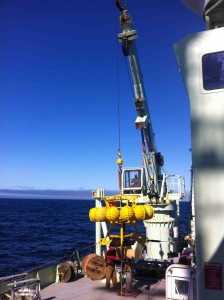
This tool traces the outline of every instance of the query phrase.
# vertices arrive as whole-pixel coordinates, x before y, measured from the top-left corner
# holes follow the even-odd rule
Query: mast
[[[138,36],[137,31],[132,28],[133,24],[132,18],[126,9],[124,9],[119,0],[117,0],[116,4],[120,11],[120,24],[123,32],[118,35],[119,40],[122,44],[122,50],[125,57],[128,57],[129,64],[132,76],[134,88],[134,92],[135,96],[134,103],[136,108],[137,116],[135,123],[136,129],[141,131],[142,142],[143,146],[143,155],[144,165],[146,173],[146,178],[148,189],[148,193],[150,197],[154,197],[158,199],[160,194],[161,189],[162,177],[161,167],[163,166],[163,158],[160,152],[157,152],[156,144],[155,139],[155,135],[153,130],[152,123],[149,111],[147,100],[141,68],[138,56],[137,48],[135,40],[136,40]],[[147,151],[144,146],[146,141]]]

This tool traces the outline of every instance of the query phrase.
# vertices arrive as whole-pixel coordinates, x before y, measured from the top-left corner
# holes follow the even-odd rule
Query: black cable
[[[117,58],[117,102],[118,118],[118,150],[120,150],[121,144],[121,130],[120,113],[120,82],[119,67],[119,63],[118,46],[118,41],[117,43],[117,52],[116,50]]]

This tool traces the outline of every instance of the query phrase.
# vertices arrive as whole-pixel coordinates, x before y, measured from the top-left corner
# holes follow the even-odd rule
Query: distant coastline
[[[91,200],[92,198],[92,190],[87,190],[83,189],[77,190],[56,190],[52,189],[40,190],[30,189],[32,190],[26,189],[0,189],[0,198],[10,198],[15,199],[13,198],[20,199],[18,198],[25,199],[23,198],[30,199],[69,199],[73,200],[78,199],[87,199]],[[107,190],[106,193],[107,195],[118,194],[119,192],[120,191],[111,190]]]
[[[52,189],[40,190],[30,189],[32,190],[26,189],[0,189],[0,199],[5,198],[10,199],[54,199],[81,200],[79,199],[88,200],[93,200],[92,195],[92,190],[87,189],[73,190],[56,190]],[[105,190],[105,194],[108,195],[112,195],[119,194],[119,190]],[[186,195],[183,201],[189,201],[190,192],[186,192]]]

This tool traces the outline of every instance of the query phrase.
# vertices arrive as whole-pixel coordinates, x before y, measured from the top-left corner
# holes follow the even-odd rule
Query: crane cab
[[[142,194],[143,192],[146,188],[146,181],[144,169],[143,167],[136,167],[134,168],[124,168],[122,172],[122,193],[125,194]]]
[[[122,186],[121,190],[122,194],[138,194],[142,196],[146,196],[149,195],[149,191],[147,191],[148,183],[147,185],[147,180],[144,167],[132,167],[128,168],[123,168],[122,173]],[[171,200],[179,200],[185,198],[185,185],[184,178],[179,175],[166,175],[164,173],[160,180],[161,188],[160,187],[159,199],[160,199],[158,203],[165,203]]]

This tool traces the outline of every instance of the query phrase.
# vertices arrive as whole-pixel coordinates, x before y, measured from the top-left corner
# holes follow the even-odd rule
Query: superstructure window
[[[202,63],[203,83],[203,88],[206,90],[211,90],[220,89],[224,88],[224,52],[219,52],[215,53],[205,54],[202,58]]]

